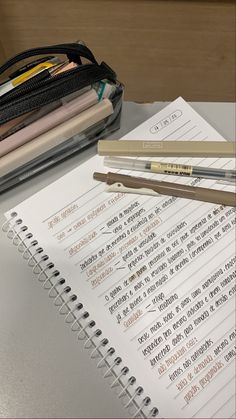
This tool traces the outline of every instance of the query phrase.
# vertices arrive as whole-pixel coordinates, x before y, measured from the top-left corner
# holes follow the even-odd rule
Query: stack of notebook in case
[[[39,55],[45,55],[39,59],[35,59],[7,76],[0,86],[0,193],[67,158],[76,152],[88,146],[119,128],[122,103],[123,87],[116,79],[116,75],[110,67],[103,62],[98,64],[91,51],[84,45],[76,43],[43,47],[25,51],[9,60],[0,67],[0,75],[21,60]],[[66,60],[59,58],[60,53],[68,56]],[[49,56],[45,54],[54,54]]]

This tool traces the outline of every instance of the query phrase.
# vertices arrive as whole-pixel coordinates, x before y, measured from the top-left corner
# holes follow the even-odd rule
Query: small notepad
[[[164,418],[233,418],[235,414],[235,290],[235,208],[165,196],[156,197],[119,193],[108,194],[104,190],[104,185],[93,180],[93,171],[105,172],[102,157],[96,156],[20,204],[6,214],[7,226],[19,248],[33,262],[35,274],[52,297],[60,302],[60,308],[80,337],[85,337],[87,346],[91,346],[91,353],[100,356],[98,364],[106,362],[108,370],[114,374],[114,386],[121,383],[120,396],[126,393],[129,398],[127,405],[133,408],[133,415],[151,417],[159,415]],[[171,140],[215,140],[224,141],[223,137],[195,112],[183,99],[179,98],[153,117],[125,136],[126,139]],[[155,178],[232,191],[230,186],[219,184],[212,180],[203,180],[153,174],[144,174]],[[231,159],[182,159],[176,161],[187,164],[233,169],[235,162]]]

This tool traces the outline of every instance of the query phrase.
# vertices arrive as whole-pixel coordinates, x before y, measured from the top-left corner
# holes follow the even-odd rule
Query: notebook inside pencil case
[[[119,82],[113,69],[103,61],[99,63],[90,49],[82,43],[69,43],[35,48],[21,52],[8,60],[0,66],[0,77],[5,76],[5,80],[0,84],[0,145],[9,141],[12,135],[18,133],[22,136],[24,127],[42,118],[47,114],[52,112],[71,98],[81,96],[93,88],[99,97],[96,101],[109,100],[111,104],[111,113],[95,123],[91,123],[91,127],[86,125],[86,129],[75,132],[64,143],[57,146],[50,147],[50,152],[44,152],[36,156],[35,153],[29,160],[24,159],[21,165],[9,166],[9,171],[4,171],[4,176],[0,175],[0,182],[4,189],[10,187],[31,176],[22,176],[31,169],[32,175],[41,171],[43,161],[47,162],[45,168],[68,157],[93,143],[99,139],[109,135],[120,127],[120,120],[124,86]],[[28,68],[33,67],[34,63],[45,61],[54,62],[49,68],[44,68],[22,82],[15,85],[8,90],[4,89],[9,83],[13,85],[19,74],[24,77]],[[9,156],[0,155],[0,167]],[[9,150],[14,153],[18,146],[15,142],[14,150]],[[13,182],[8,181],[17,175]],[[13,71],[14,66],[18,66],[17,70]],[[104,89],[107,89],[106,96],[104,96]],[[34,136],[31,141],[38,137]]]

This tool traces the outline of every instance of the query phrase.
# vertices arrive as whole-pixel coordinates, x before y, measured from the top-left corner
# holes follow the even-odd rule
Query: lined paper
[[[58,269],[96,323],[122,360],[158,408],[161,417],[170,418],[229,418],[235,415],[235,339],[236,335],[235,322],[235,208],[167,196],[153,197],[135,194],[113,193],[104,193],[104,184],[94,181],[92,177],[94,170],[104,172],[103,157],[96,156],[19,205],[15,209]],[[129,139],[156,140],[223,140],[222,136],[196,113],[183,99],[179,98],[123,138]],[[136,172],[137,175],[201,186],[227,190],[232,190],[231,186],[219,184],[212,180],[196,179]],[[200,158],[167,159],[163,160],[188,164],[232,169],[236,163],[231,159],[204,159]]]

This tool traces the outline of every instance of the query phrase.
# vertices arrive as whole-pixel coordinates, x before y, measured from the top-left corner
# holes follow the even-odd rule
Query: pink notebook
[[[60,107],[41,118],[26,127],[6,138],[0,142],[0,158],[13,150],[44,133],[49,130],[71,118],[98,102],[98,97],[97,93],[93,88],[87,92],[73,100],[69,102],[64,104]]]

